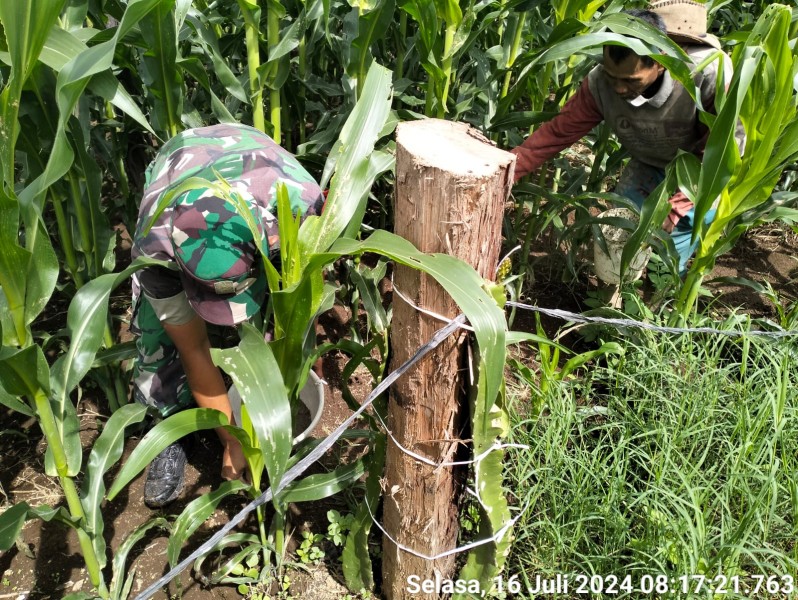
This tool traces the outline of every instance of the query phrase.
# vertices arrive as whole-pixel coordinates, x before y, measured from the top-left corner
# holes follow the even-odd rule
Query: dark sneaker
[[[150,463],[144,489],[144,503],[151,508],[160,508],[170,503],[176,499],[183,489],[187,459],[184,447],[179,440],[167,447]]]

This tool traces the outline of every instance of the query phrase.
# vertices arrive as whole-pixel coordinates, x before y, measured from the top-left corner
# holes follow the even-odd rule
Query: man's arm
[[[229,423],[233,423],[232,410],[221,374],[211,358],[209,341],[205,323],[198,315],[189,321],[179,325],[163,323],[164,329],[176,346],[187,377],[188,383],[197,405],[203,408],[212,408],[220,411],[227,416]],[[237,440],[223,428],[217,428],[216,432],[224,448],[222,467],[222,476],[226,479],[236,479],[241,477],[246,467],[244,455]]]
[[[519,146],[510,151],[516,155],[515,181],[537,169],[545,162],[556,155],[562,150],[581,139],[604,119],[585,79],[576,94],[568,100],[559,114],[550,121],[541,126]]]

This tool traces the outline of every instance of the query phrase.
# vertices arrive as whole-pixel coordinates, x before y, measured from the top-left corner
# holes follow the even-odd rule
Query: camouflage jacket
[[[324,199],[319,185],[292,155],[263,133],[249,126],[238,124],[220,124],[207,127],[187,130],[170,139],[161,149],[145,173],[145,186],[133,242],[132,257],[145,256],[168,261],[174,260],[172,243],[169,236],[169,225],[172,213],[171,207],[179,201],[179,196],[174,198],[169,207],[160,214],[149,231],[144,235],[143,230],[149,222],[163,196],[190,177],[198,177],[216,181],[216,171],[250,203],[254,213],[259,215],[271,251],[280,246],[276,216],[276,185],[281,182],[286,184],[293,211],[303,215],[320,214]]]

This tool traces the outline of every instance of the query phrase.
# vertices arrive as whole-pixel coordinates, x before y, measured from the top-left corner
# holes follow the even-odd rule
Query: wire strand
[[[609,325],[617,327],[629,327],[664,333],[678,334],[689,333],[702,333],[723,335],[733,337],[752,336],[769,337],[774,339],[798,336],[798,331],[788,331],[784,330],[771,332],[767,331],[750,331],[724,330],[708,327],[701,327],[683,328],[659,326],[630,319],[621,319],[587,316],[558,309],[548,309],[512,301],[508,301],[505,305],[532,311],[563,320],[581,323],[596,323]]]

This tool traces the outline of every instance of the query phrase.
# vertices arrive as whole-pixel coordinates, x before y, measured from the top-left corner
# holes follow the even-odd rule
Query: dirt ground
[[[746,279],[762,285],[768,282],[778,291],[783,305],[798,300],[798,233],[783,226],[763,226],[751,230],[742,236],[732,250],[718,259],[712,272],[705,277],[703,285],[713,296],[699,298],[699,303],[711,303],[721,315],[732,310],[755,317],[775,318],[777,313],[773,304],[748,286],[732,281]],[[565,269],[563,254],[550,243],[543,241],[534,254],[536,258],[534,282],[522,301],[544,307],[580,312],[592,308],[586,301],[598,289],[598,279],[588,269],[575,281],[564,282],[562,275]],[[544,315],[541,319],[544,329],[550,334],[556,332],[563,323]],[[514,328],[525,330],[535,319],[527,313],[518,315]],[[644,300],[655,296],[653,285],[644,278],[640,292]]]
[[[19,546],[0,555],[0,598],[31,599],[62,598],[71,592],[90,589],[75,535],[61,525],[33,520],[24,525]],[[57,482],[43,474],[43,439],[35,421],[0,408],[0,433],[4,447],[0,459],[0,508],[24,500],[33,505],[58,503],[62,500]],[[733,251],[721,258],[711,277],[742,277],[761,282],[770,281],[786,300],[798,299],[798,234],[782,228],[759,228],[743,237]],[[187,503],[219,484],[220,456],[218,443],[212,433],[198,437],[191,451],[185,490],[178,500],[162,514],[178,515]],[[348,593],[343,584],[335,547],[322,544],[326,562],[307,571],[290,570],[292,598],[342,599]],[[116,500],[105,505],[106,537],[112,550],[118,546],[128,533],[157,513],[143,506],[143,476],[138,477]],[[536,270],[536,283],[528,299],[541,306],[571,310],[585,310],[583,301],[592,281],[565,285],[553,266]],[[325,436],[350,414],[341,394],[341,372],[346,361],[344,355],[328,355],[321,366],[321,374],[326,382],[324,415],[315,435]],[[136,546],[130,557],[137,574],[132,596],[167,571],[166,534],[156,530]],[[724,306],[738,307],[755,316],[774,317],[774,307],[749,288],[727,283],[708,284]],[[290,521],[297,533],[303,529],[324,534],[327,526],[326,511],[333,507],[343,513],[351,510],[339,496],[325,502],[292,506]],[[182,597],[188,600],[242,598],[233,584],[205,589],[187,570],[170,590],[154,596],[159,599]],[[84,447],[89,449],[107,417],[95,390],[87,388],[78,406]],[[199,544],[247,503],[244,497],[232,497],[223,502],[211,519],[204,524],[182,556]],[[350,314],[339,306],[320,323],[320,339],[339,339],[348,331]],[[340,447],[332,451],[315,467],[319,473],[339,465],[357,449]],[[357,399],[365,399],[371,388],[369,377],[356,373],[348,383]],[[516,321],[516,328],[533,329],[535,320],[524,316]],[[544,319],[545,328],[553,332],[562,324]],[[124,448],[126,457],[137,442],[132,437]],[[255,531],[251,519],[244,528]]]
[[[25,523],[18,546],[0,555],[0,599],[39,600],[64,598],[68,593],[91,589],[75,533],[60,524],[32,520]],[[215,435],[211,432],[191,439],[184,491],[174,503],[161,511],[153,511],[143,504],[144,475],[139,476],[113,501],[104,504],[105,533],[111,552],[136,528],[154,516],[178,515],[190,501],[210,491],[220,484],[221,450]],[[34,420],[0,407],[0,432],[5,447],[0,457],[0,510],[6,505],[25,501],[34,506],[43,504],[56,505],[63,500],[57,480],[44,475],[44,439]],[[293,568],[289,573],[293,598],[313,597],[317,600],[342,599],[347,593],[340,568],[336,562],[327,566],[309,565],[307,571]],[[167,549],[168,533],[153,529],[133,550],[128,563],[137,573],[131,597],[168,571]],[[351,414],[341,394],[341,374],[347,359],[343,354],[329,354],[320,365],[325,384],[325,409],[313,436],[325,437]],[[303,530],[325,534],[328,524],[327,511],[334,508],[344,515],[351,510],[339,496],[321,502],[291,505],[289,522],[296,532],[288,551],[294,550]],[[187,570],[168,590],[154,595],[156,599],[183,598],[187,600],[243,598],[234,585],[220,585],[207,589]],[[99,409],[95,390],[88,388],[78,406],[81,441],[86,451],[83,463],[107,416]],[[203,524],[180,556],[186,556],[246,505],[249,499],[242,496],[231,496],[223,501],[210,519]],[[363,448],[355,441],[338,443],[307,474],[325,472],[351,460]],[[337,306],[319,325],[320,340],[328,340],[328,333],[339,338],[347,331],[350,316],[346,309]],[[370,377],[359,369],[349,380],[349,387],[356,399],[365,399],[371,390]],[[341,551],[327,541],[320,543],[328,559],[337,557]],[[132,437],[127,440],[121,463],[133,451],[139,438]],[[253,515],[241,529],[255,533],[257,528]],[[114,468],[106,479],[109,484],[116,472]],[[298,423],[295,428],[297,434],[306,424]]]

